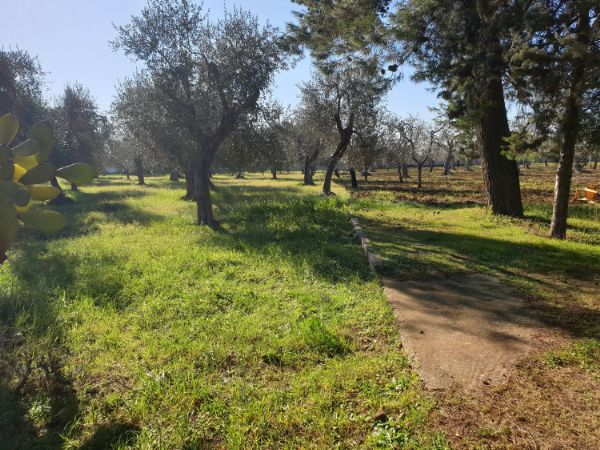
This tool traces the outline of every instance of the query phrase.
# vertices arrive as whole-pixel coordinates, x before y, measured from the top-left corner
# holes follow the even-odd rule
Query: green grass
[[[600,438],[600,417],[597,406],[600,402],[600,205],[570,205],[568,240],[561,241],[548,238],[552,198],[553,168],[535,167],[524,171],[521,178],[525,209],[525,219],[510,219],[491,216],[485,204],[485,192],[479,170],[468,173],[458,171],[450,177],[444,177],[438,172],[426,174],[424,189],[417,189],[414,182],[398,184],[395,172],[376,171],[370,181],[353,191],[347,207],[359,220],[375,249],[383,259],[380,275],[402,279],[419,279],[434,284],[436,278],[475,272],[489,274],[516,288],[536,315],[544,330],[532,352],[512,374],[508,384],[495,391],[441,397],[439,407],[447,412],[435,419],[457,448],[532,448],[531,432],[543,448],[594,448]],[[573,189],[599,180],[599,171],[574,176]]]
[[[525,201],[525,219],[512,219],[492,216],[484,205],[461,205],[459,196],[454,197],[455,204],[447,198],[443,204],[420,201],[397,201],[391,191],[367,191],[364,187],[350,203],[350,210],[361,220],[376,250],[383,259],[382,275],[403,279],[429,279],[439,276],[476,272],[490,274],[515,287],[535,303],[542,317],[549,325],[561,327],[574,335],[600,339],[600,313],[598,306],[600,274],[600,207],[580,205],[572,207],[568,240],[551,240],[546,235],[551,209],[548,204]],[[457,192],[468,191],[464,180],[455,180]]]
[[[344,197],[321,199],[317,189],[301,188],[298,176],[284,176],[276,182],[257,176],[244,181],[217,176],[216,213],[225,229],[218,233],[193,225],[194,205],[181,201],[182,187],[160,178],[150,178],[148,187],[138,187],[117,177],[107,177],[73,195],[77,203],[60,208],[70,220],[66,230],[50,238],[24,232],[0,273],[0,448],[89,448],[343,448],[360,447],[447,448],[444,436],[429,430],[427,420],[434,402],[424,395],[401,347],[397,328],[376,278],[370,272],[350,228]],[[383,411],[389,419],[383,423],[374,419]]]
[[[318,187],[303,187],[298,174],[280,175],[280,181],[252,174],[245,180],[216,176],[215,211],[225,228],[220,233],[193,225],[194,205],[180,200],[184,186],[151,177],[143,188],[117,177],[105,177],[73,196],[77,202],[60,208],[70,219],[66,229],[52,238],[24,232],[0,272],[0,449],[253,448],[449,448],[524,448],[535,442],[550,448],[591,448],[599,439],[600,305],[600,208],[582,205],[572,208],[568,241],[547,239],[552,189],[551,169],[536,166],[521,177],[527,217],[520,220],[495,218],[487,212],[480,174],[456,172],[452,177],[425,174],[425,188],[395,182],[395,173],[379,171],[356,191],[345,191],[347,180],[336,181],[336,198],[321,198]],[[539,346],[512,374],[508,384],[478,394],[425,394],[401,347],[398,330],[377,278],[370,271],[350,229],[349,214],[357,215],[384,262],[381,275],[426,280],[472,272],[489,273],[518,289],[548,331]],[[592,181],[596,174],[576,175],[574,187]]]

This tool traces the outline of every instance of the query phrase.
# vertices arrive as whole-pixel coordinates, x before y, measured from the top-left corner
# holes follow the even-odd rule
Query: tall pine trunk
[[[516,217],[522,217],[523,211],[518,170],[516,161],[507,159],[502,153],[504,138],[510,134],[501,78],[499,75],[489,79],[483,91],[478,114],[477,135],[482,164],[485,185],[488,195],[488,200],[494,214]]]
[[[553,210],[550,228],[550,237],[563,239],[566,237],[568,212],[575,148],[580,125],[581,111],[582,107],[581,103],[585,87],[585,61],[578,57],[575,61],[568,96],[566,100],[565,109],[560,125],[560,129],[562,136],[560,154],[555,183]],[[589,28],[589,10],[581,11],[577,26],[577,35],[579,43],[587,47]]]

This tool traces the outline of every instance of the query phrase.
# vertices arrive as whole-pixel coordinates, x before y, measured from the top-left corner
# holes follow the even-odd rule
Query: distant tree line
[[[186,198],[197,202],[197,222],[218,229],[218,220],[213,216],[211,175],[217,170],[242,179],[247,171],[269,172],[274,180],[282,170],[302,170],[304,185],[313,185],[316,168],[324,170],[322,195],[332,195],[332,179],[345,169],[354,187],[377,166],[395,167],[401,183],[411,177],[409,168],[414,166],[417,185],[422,186],[423,172],[441,164],[444,175],[450,175],[459,163],[467,171],[475,160],[481,167],[491,210],[494,214],[523,217],[519,169],[534,160],[558,162],[550,236],[565,238],[572,173],[590,163],[595,169],[600,153],[600,32],[597,1],[511,0],[497,2],[432,0],[368,0],[316,2],[312,0],[296,0],[295,20],[283,31],[261,23],[255,15],[241,8],[226,10],[222,19],[212,20],[197,2],[182,0],[149,0],[143,10],[127,24],[117,27],[113,47],[135,60],[141,69],[120,84],[110,111],[102,115],[88,90],[76,83],[67,85],[62,95],[50,102],[42,96],[44,74],[36,59],[21,50],[0,52],[0,113],[11,111],[21,118],[24,128],[42,118],[51,117],[57,138],[56,164],[81,161],[135,175],[141,185],[148,170],[169,171],[173,180],[185,177]],[[412,80],[431,82],[442,101],[436,118],[428,123],[414,116],[398,117],[382,105],[387,93],[403,76],[404,65],[413,66]],[[290,110],[269,96],[275,74],[292,64],[308,50],[314,63],[312,77],[300,86],[300,102]],[[519,113],[508,115],[507,103]]]

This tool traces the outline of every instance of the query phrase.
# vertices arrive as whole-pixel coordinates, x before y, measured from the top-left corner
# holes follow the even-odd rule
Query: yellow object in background
[[[14,166],[13,181],[17,181],[28,171],[20,165],[15,163]]]

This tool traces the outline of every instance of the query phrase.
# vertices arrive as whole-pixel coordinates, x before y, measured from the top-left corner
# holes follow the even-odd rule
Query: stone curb
[[[365,236],[364,232],[357,218],[351,218],[350,220],[352,224],[354,229],[355,235],[358,239],[361,246],[367,257],[369,265],[374,273],[377,273],[377,268],[382,265],[382,261],[380,256],[374,251],[369,239]]]

